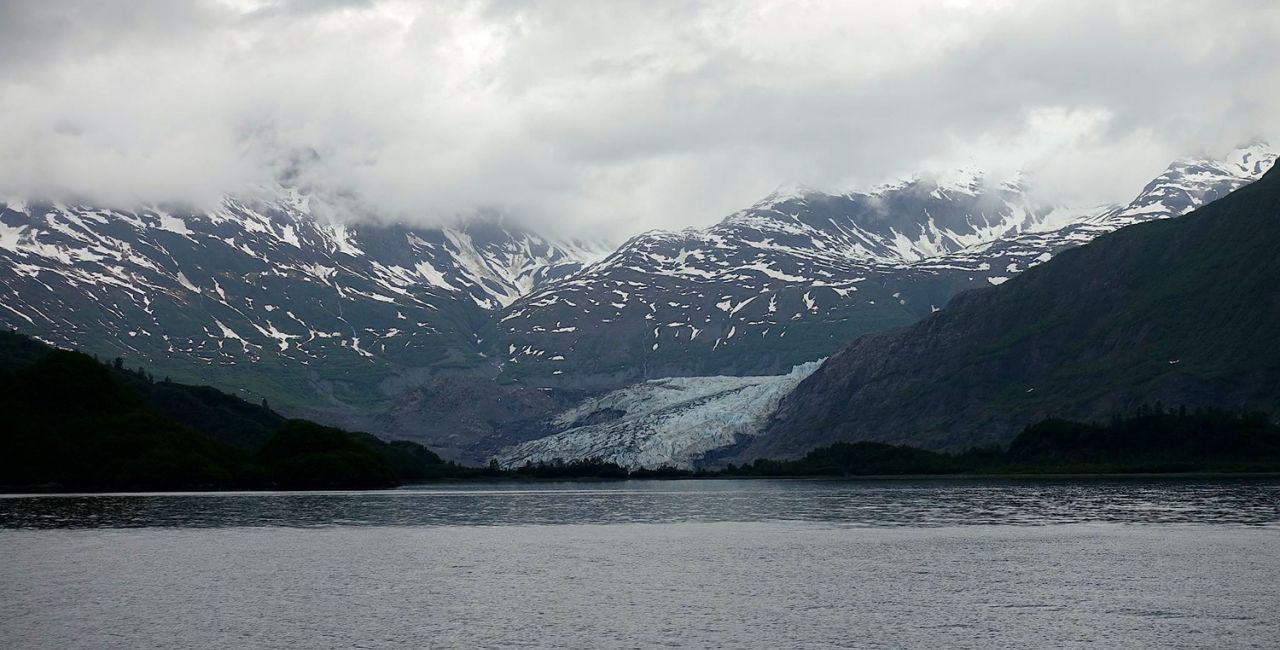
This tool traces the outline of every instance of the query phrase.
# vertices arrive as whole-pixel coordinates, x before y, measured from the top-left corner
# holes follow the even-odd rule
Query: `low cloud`
[[[204,1],[13,0],[0,5],[0,193],[84,198],[111,203],[176,200],[202,205],[286,177],[319,191],[354,197],[366,213],[427,222],[494,208],[562,229],[632,230],[709,223],[790,181],[843,191],[914,171],[970,163],[993,169],[1026,169],[1059,200],[1100,202],[1126,199],[1173,158],[1278,134],[1280,4],[1267,0],[1188,1],[904,2],[592,2]]]

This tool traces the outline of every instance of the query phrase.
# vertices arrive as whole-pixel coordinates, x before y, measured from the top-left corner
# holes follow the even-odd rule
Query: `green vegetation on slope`
[[[384,442],[368,434],[352,433],[299,420],[285,420],[263,405],[254,405],[211,388],[153,381],[143,370],[126,370],[119,359],[108,366],[78,352],[56,350],[16,333],[0,333],[0,407],[6,415],[0,422],[0,485],[84,490],[277,488],[295,489],[392,487],[404,481],[464,474],[474,471],[444,462],[434,453],[410,441]]]
[[[162,416],[136,392],[117,379],[109,368],[78,352],[52,351],[24,368],[0,373],[0,408],[6,414],[0,427],[0,485],[53,485],[73,489],[179,489],[262,485],[267,478],[248,452],[222,444]]]

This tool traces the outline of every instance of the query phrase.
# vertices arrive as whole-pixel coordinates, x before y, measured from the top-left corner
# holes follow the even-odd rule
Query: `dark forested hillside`
[[[1011,475],[1212,472],[1274,472],[1280,469],[1280,427],[1262,413],[1236,413],[1219,409],[1166,411],[1161,405],[1140,407],[1133,416],[1115,417],[1102,424],[1050,418],[1026,427],[1005,450],[995,447],[971,449],[956,454],[876,442],[840,442],[811,450],[796,460],[758,459],[747,465],[726,467],[720,474],[730,476],[832,476],[978,474]]]
[[[460,469],[417,444],[403,441],[387,443],[367,434],[352,433],[299,420],[286,420],[263,405],[252,404],[214,389],[153,380],[143,369],[128,370],[120,359],[104,364],[82,353],[52,349],[31,338],[8,332],[0,334],[0,407],[6,416],[0,422],[0,485],[65,489],[211,489],[276,487],[296,489],[393,487],[403,480],[445,476]]]
[[[1027,428],[1011,442],[1007,454],[1010,463],[1025,466],[1075,467],[1088,466],[1153,471],[1197,470],[1211,468],[1238,467],[1274,469],[1280,460],[1280,427],[1260,413],[1235,414],[1215,409],[1192,412],[1168,412],[1158,406],[1154,408],[1143,407],[1134,418],[1116,418],[1105,424],[1090,424],[1050,418]]]
[[[745,449],[740,458],[794,457],[808,449],[838,441],[878,441],[942,449],[1006,443],[1025,426],[1051,415],[1089,421],[1158,401],[1175,405],[1280,411],[1280,199],[1280,172],[1274,169],[1258,181],[1184,217],[1128,227],[1071,250],[996,287],[962,294],[943,310],[917,325],[888,333],[861,337],[832,358],[783,401],[766,434]]]

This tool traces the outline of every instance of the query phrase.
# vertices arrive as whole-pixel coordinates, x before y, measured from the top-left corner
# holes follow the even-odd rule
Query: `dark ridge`
[[[806,450],[840,441],[874,441],[936,449],[1007,444],[1024,426],[1052,415],[1088,421],[1151,403],[1280,412],[1280,241],[1280,172],[1273,168],[1262,179],[1183,217],[1134,225],[1069,250],[997,287],[963,293],[941,311],[915,326],[857,339],[820,368],[783,401],[765,436],[758,437],[737,459],[797,457]]]

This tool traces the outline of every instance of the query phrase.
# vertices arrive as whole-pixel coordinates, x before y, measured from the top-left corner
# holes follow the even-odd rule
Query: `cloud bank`
[[[430,221],[492,208],[565,228],[634,230],[706,223],[755,201],[781,183],[798,182],[834,191],[856,188],[908,172],[972,163],[995,170],[1023,168],[1062,200],[1099,202],[1126,199],[1175,157],[1280,135],[1280,4],[1270,0],[1160,1],[733,1],[356,1],[11,0],[0,3],[0,193],[81,198],[118,204],[175,199],[205,206],[221,195],[283,179],[344,196],[385,217]]]

